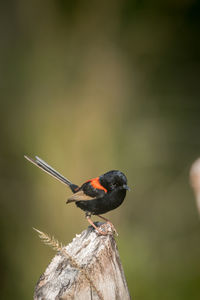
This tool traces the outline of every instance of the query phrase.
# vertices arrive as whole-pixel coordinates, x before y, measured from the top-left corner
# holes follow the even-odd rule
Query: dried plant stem
[[[72,267],[76,268],[84,275],[87,280],[98,296],[100,300],[104,300],[103,297],[100,292],[96,287],[93,282],[90,278],[87,273],[76,261],[63,247],[62,243],[61,243],[52,236],[41,231],[35,228],[33,228],[38,234],[43,243],[49,246],[54,250],[61,253],[64,256],[69,260]]]

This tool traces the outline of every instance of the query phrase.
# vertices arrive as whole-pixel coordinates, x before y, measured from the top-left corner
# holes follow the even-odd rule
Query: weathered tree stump
[[[65,299],[96,300],[120,300],[131,300],[127,285],[116,244],[113,235],[98,235],[94,229],[88,226],[88,229],[76,236],[70,244],[65,247],[55,256],[47,268],[44,274],[40,278],[35,289],[34,299],[41,300]],[[105,225],[110,230],[110,224]]]

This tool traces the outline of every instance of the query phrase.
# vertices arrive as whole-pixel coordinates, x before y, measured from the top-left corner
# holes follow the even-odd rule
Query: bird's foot
[[[107,224],[109,224],[114,234],[116,234],[117,237],[118,235],[118,233],[116,229],[113,224],[109,221],[107,221]]]
[[[102,219],[105,220],[107,224],[109,224],[113,233],[116,234],[117,237],[118,235],[117,231],[114,226],[109,220],[104,217],[100,216],[102,215],[97,215]]]
[[[93,224],[93,222],[89,216],[86,216],[86,217],[88,221],[91,225],[98,233],[100,235],[112,235],[114,231],[113,230],[113,229],[111,225],[108,228],[107,223],[104,223],[98,227],[94,222]],[[103,230],[100,229],[102,228]]]
[[[106,222],[107,223],[104,223],[101,225],[100,226],[98,229],[99,229],[98,231],[98,233],[100,229],[101,232],[102,235],[102,231],[104,235],[114,235],[112,234],[116,232],[114,231],[112,226]],[[103,230],[104,231],[101,230],[102,228]]]

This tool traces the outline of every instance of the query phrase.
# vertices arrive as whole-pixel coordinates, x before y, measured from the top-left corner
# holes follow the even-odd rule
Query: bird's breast
[[[114,209],[121,205],[123,202],[125,198],[126,194],[126,190],[122,189],[117,189],[119,190],[115,190],[111,192],[108,198],[108,203],[109,201],[110,207],[111,205],[113,210]]]

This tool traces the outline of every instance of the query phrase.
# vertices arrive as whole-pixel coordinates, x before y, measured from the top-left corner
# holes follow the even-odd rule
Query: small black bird
[[[116,233],[113,225],[105,218],[99,215],[105,213],[116,208],[122,204],[126,195],[126,191],[130,189],[127,185],[127,179],[125,175],[121,172],[117,170],[113,170],[106,173],[98,177],[89,180],[84,183],[79,187],[79,186],[72,183],[66,178],[59,173],[36,155],[35,160],[25,155],[25,158],[58,180],[67,185],[72,189],[73,195],[68,199],[66,203],[75,202],[76,205],[84,211],[85,211],[87,220],[100,234],[106,235],[108,233],[101,230],[93,223],[91,219],[91,215],[97,215],[104,220],[109,223]]]

